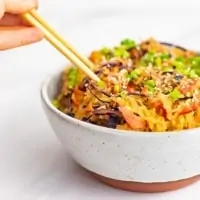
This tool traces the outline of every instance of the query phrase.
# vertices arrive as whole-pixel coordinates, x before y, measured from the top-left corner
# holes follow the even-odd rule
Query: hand
[[[22,46],[40,41],[43,37],[43,33],[37,28],[29,25],[21,19],[19,15],[23,13],[27,12],[32,9],[37,7],[37,3],[36,0],[0,0],[0,51],[14,48]]]

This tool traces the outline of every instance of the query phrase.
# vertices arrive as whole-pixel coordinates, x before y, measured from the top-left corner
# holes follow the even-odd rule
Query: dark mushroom
[[[95,109],[93,112],[93,114],[98,115],[113,115],[117,116],[120,115],[120,112],[115,110],[109,109]]]
[[[121,124],[122,118],[118,116],[110,116],[108,121],[107,122],[105,126],[109,128],[116,128],[118,124]]]
[[[87,117],[83,117],[82,120],[82,121],[89,122],[89,121],[91,117],[91,115]]]
[[[184,51],[188,51],[186,49],[180,46],[173,44],[165,42],[160,42],[160,44],[168,46],[174,48],[180,49]]]
[[[103,100],[96,95],[94,91],[93,93],[93,88],[92,90],[91,86],[87,86],[87,88],[93,96],[101,102],[104,103],[110,103],[110,101],[107,101]]]
[[[69,115],[69,116],[74,118],[74,113],[70,113],[72,112],[66,114]]]
[[[71,96],[72,98],[72,93],[70,93],[64,98],[66,98],[65,102],[66,100],[66,105],[65,103],[66,107],[70,108],[72,105],[72,101]]]
[[[113,61],[109,61],[101,64],[103,65],[100,66],[109,68],[117,66],[119,67],[122,67],[123,65],[124,64],[120,61],[116,60],[116,62],[114,59]]]
[[[181,81],[179,80],[183,79],[183,75],[181,75],[177,74],[176,76],[175,74],[175,78],[177,81]]]
[[[166,72],[162,72],[162,75],[168,74],[173,75],[175,73],[172,71],[164,71]]]
[[[137,60],[141,58],[143,55],[144,57],[144,55],[146,51],[143,51],[139,49],[140,50],[136,49],[132,49],[130,52],[130,55],[133,60]]]
[[[136,92],[129,92],[128,95],[133,95],[137,96],[146,97],[148,95],[143,94],[139,91],[134,91]]]
[[[194,97],[192,96],[188,97],[179,98],[178,101],[181,101],[191,99]]]
[[[102,74],[102,69],[100,69],[94,72],[97,76],[100,76],[101,72]]]
[[[65,95],[63,95],[59,102],[60,102],[60,103],[63,107],[68,108],[66,109],[70,112],[72,109],[72,101],[71,96],[72,98],[72,93],[70,93],[72,92],[68,93]]]
[[[89,85],[98,92],[103,94],[108,97],[111,97],[111,95],[107,93],[107,92],[103,90],[98,88],[99,87],[95,87],[97,86],[92,83]]]
[[[120,124],[123,119],[121,113],[120,114],[119,110],[113,109],[97,109],[93,111],[93,114],[97,116],[104,115],[106,116],[106,120],[104,120],[102,121],[103,125],[104,126],[110,128],[116,128],[117,125]]]
[[[86,79],[85,77],[79,87],[80,90],[82,91],[86,91],[86,86],[89,82],[90,80],[87,76]]]

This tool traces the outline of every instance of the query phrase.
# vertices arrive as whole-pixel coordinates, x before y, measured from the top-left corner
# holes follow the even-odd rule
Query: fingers
[[[0,46],[0,50],[5,50],[22,46],[26,45],[40,41],[43,37],[43,33],[38,29],[34,27],[29,27],[21,26],[21,27],[18,25],[27,25],[27,23],[19,17],[16,15],[21,14],[27,12],[32,9],[37,7],[37,0],[0,0]],[[12,27],[15,26],[14,28]]]
[[[27,27],[29,28],[21,27],[14,27],[16,28],[10,27],[1,27],[0,30],[0,39],[1,37],[0,44],[0,50],[5,50],[18,47],[21,46],[27,45],[33,43],[40,41],[43,37],[43,36],[42,32],[38,29],[34,27]]]
[[[0,0],[4,2],[4,12],[15,14],[21,14],[27,12],[32,9],[35,8],[37,8],[37,0]]]
[[[0,26],[12,26],[23,25],[27,25],[29,24],[25,22],[22,18],[17,15],[10,14],[6,14],[1,18],[0,22]]]

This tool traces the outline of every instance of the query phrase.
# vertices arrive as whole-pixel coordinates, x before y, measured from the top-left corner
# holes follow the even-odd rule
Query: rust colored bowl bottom
[[[96,174],[92,172],[88,172],[90,173],[100,181],[112,187],[119,189],[135,192],[148,193],[165,192],[180,189],[190,185],[200,180],[200,174],[199,176],[195,176],[190,178],[176,181],[171,182],[153,183],[143,183],[137,182],[121,181],[109,178]]]

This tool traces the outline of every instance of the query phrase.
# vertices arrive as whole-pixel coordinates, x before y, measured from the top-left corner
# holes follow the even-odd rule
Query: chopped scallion
[[[149,53],[149,52],[145,54],[142,59],[146,64],[151,63],[155,62],[154,61],[155,55],[154,53]]]
[[[101,49],[101,53],[106,54],[110,53],[111,51],[108,47],[104,47]]]
[[[140,69],[136,69],[132,71],[131,71],[130,75],[129,73],[130,79],[137,79],[141,73],[141,70]]]
[[[120,86],[116,84],[115,86],[114,84],[114,91],[115,93],[119,93],[120,89]]]
[[[104,82],[102,81],[98,81],[97,84],[98,87],[103,88],[106,86]]]
[[[57,100],[53,100],[52,103],[57,109],[59,106],[59,102]]]
[[[147,80],[146,82],[145,80],[145,85],[152,87],[155,87],[156,85],[156,84],[154,80]]]
[[[127,92],[126,91],[122,91],[120,94],[121,97],[124,98],[127,96]]]
[[[161,66],[162,62],[162,59],[159,57],[158,56],[155,60],[156,67],[157,65],[158,67]]]
[[[67,76],[68,76],[67,79],[68,84],[67,84],[69,89],[73,89],[76,83],[78,72],[79,71],[75,68],[71,68],[68,73]]]
[[[175,60],[179,62],[185,62],[185,58],[181,57],[177,57]]]
[[[184,63],[180,61],[176,61],[176,59],[173,63],[174,66],[178,69],[184,69],[186,67]]]
[[[189,75],[190,78],[197,78],[198,76],[195,71],[196,70],[190,70]]]
[[[112,50],[107,47],[105,47],[101,49],[100,52],[104,55],[106,59],[110,59],[112,56]]]
[[[170,54],[168,53],[162,53],[160,56],[160,58],[164,60],[165,59],[166,59],[170,58]]]
[[[170,98],[174,101],[179,100],[177,99],[181,98],[182,95],[179,90],[175,88],[169,95]]]
[[[154,80],[148,80],[144,82],[144,85],[148,88],[148,92],[149,90],[152,94],[155,90],[155,88],[156,84]]]
[[[125,49],[128,50],[129,50],[136,47],[136,42],[133,40],[129,39],[125,39],[121,41],[121,45],[124,46]]]
[[[129,52],[128,52],[122,47],[116,47],[114,48],[114,52],[113,52],[115,57],[125,58],[129,58],[130,56]]]

